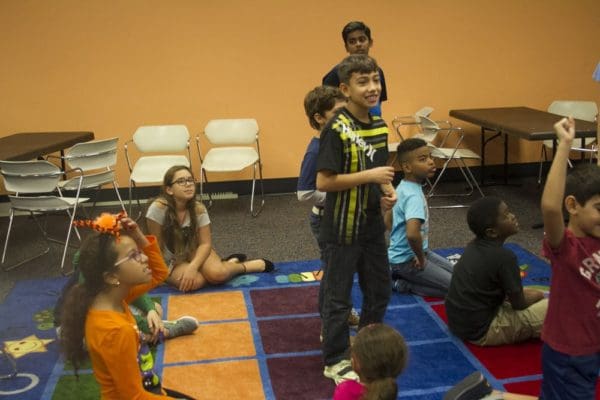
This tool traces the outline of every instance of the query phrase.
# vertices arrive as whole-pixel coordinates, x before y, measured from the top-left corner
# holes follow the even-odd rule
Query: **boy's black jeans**
[[[348,318],[352,307],[351,292],[355,273],[358,273],[359,283],[363,296],[363,302],[361,312],[359,329],[369,324],[382,322],[391,294],[391,281],[388,263],[387,248],[383,235],[381,239],[368,241],[351,245],[341,245],[328,243],[325,250],[324,259],[326,264],[319,294],[323,329],[323,341],[322,348],[325,365],[332,365],[344,359],[349,359],[349,333]]]

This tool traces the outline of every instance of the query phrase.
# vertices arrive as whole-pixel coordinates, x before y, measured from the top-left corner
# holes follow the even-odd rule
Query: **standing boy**
[[[452,264],[446,259],[429,250],[428,234],[429,230],[429,223],[428,206],[422,187],[426,180],[434,176],[436,169],[435,164],[431,156],[431,150],[423,139],[411,138],[400,143],[397,148],[397,159],[404,173],[404,177],[396,189],[397,202],[391,211],[386,212],[386,225],[391,228],[388,255],[392,272],[393,286],[394,290],[403,293],[411,293],[424,296],[446,297],[452,274]]]
[[[547,311],[548,303],[542,291],[528,288],[523,289],[517,258],[513,252],[503,246],[505,240],[519,230],[517,219],[507,206],[500,198],[489,196],[480,199],[473,203],[467,212],[467,221],[471,231],[477,236],[467,246],[461,258],[455,266],[448,294],[445,302],[449,328],[452,333],[460,338],[482,346],[490,346],[515,343],[532,338],[539,338]]]
[[[339,64],[340,89],[349,101],[322,130],[317,165],[317,189],[328,192],[321,227],[321,239],[326,243],[325,258],[326,266],[322,281],[323,303],[322,307],[324,375],[338,383],[343,380],[359,378],[352,370],[349,352],[349,329],[347,321],[351,308],[351,295],[354,273],[358,272],[359,282],[363,297],[359,329],[373,323],[382,322],[391,293],[382,211],[394,205],[396,198],[391,182],[394,175],[394,168],[385,165],[388,157],[387,144],[388,129],[383,119],[369,114],[369,109],[377,104],[381,90],[377,63],[367,55],[350,55]]]
[[[298,201],[310,201],[313,205],[309,217],[311,230],[316,239],[320,250],[321,260],[323,260],[323,253],[325,249],[325,242],[320,240],[320,232],[321,222],[324,211],[326,193],[316,189],[316,167],[319,148],[319,135],[312,137],[302,161],[300,174],[298,179],[297,192]],[[346,99],[337,87],[325,86],[319,86],[310,91],[304,98],[304,108],[311,127],[320,132],[337,111],[346,104]],[[359,322],[359,315],[353,308],[347,322],[353,327],[357,327]],[[321,312],[322,302],[322,293],[319,292],[319,312]]]
[[[370,28],[360,21],[352,21],[345,25],[342,31],[342,36],[346,50],[350,55],[357,54],[369,55],[369,51],[373,44]],[[379,76],[381,87],[380,98],[376,105],[370,108],[371,115],[381,116],[381,102],[387,101],[387,92],[383,70],[378,67]],[[340,81],[338,70],[339,64],[331,69],[322,79],[322,84],[328,86],[339,87]]]
[[[566,177],[568,155],[575,136],[575,124],[573,118],[564,118],[554,125],[557,134],[558,146],[546,183],[541,203],[545,234],[543,245],[544,254],[550,259],[552,269],[551,288],[548,310],[541,336],[545,343],[542,352],[543,379],[540,398],[545,400],[594,399],[596,384],[600,367],[600,166],[588,164],[576,169]],[[569,215],[568,227],[564,227],[563,206]]]

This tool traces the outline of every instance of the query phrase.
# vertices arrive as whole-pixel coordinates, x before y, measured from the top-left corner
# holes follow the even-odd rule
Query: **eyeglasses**
[[[118,266],[123,263],[129,260],[134,260],[139,263],[143,262],[143,257],[144,253],[140,250],[139,249],[132,251],[130,254],[114,263],[114,266]]]
[[[173,184],[177,184],[181,186],[191,185],[195,184],[195,181],[193,177],[189,177],[187,178],[180,178],[172,182],[172,186]]]

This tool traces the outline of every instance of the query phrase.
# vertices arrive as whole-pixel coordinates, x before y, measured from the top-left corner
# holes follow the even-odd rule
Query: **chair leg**
[[[20,261],[9,266],[4,266],[7,249],[8,242],[13,223],[14,211],[15,210],[11,209],[10,214],[8,231],[7,232],[2,259],[3,269],[5,271],[9,271],[29,262],[46,254],[50,252],[50,247],[48,237],[46,233],[39,223],[39,222],[32,212],[31,215],[35,222],[38,227],[42,233],[48,245],[48,247],[42,252],[26,258]]]
[[[67,251],[69,244],[72,228],[73,230],[73,223],[76,212],[76,206],[78,205],[74,205],[73,211],[70,219],[68,228],[67,235],[63,251],[62,259],[61,260],[60,271],[63,276],[69,275],[65,273],[64,266],[66,258]]]
[[[113,181],[112,183],[114,188],[119,202],[123,211],[126,211],[126,208],[120,195],[116,181]]]
[[[208,183],[206,172],[206,170],[204,170],[201,166],[200,187],[200,200],[203,201],[204,193],[204,182]],[[207,193],[208,199],[208,204],[207,209],[211,208],[213,204],[212,195],[209,193]]]
[[[138,214],[135,218],[132,216],[133,202],[133,195],[134,189],[137,189],[135,182],[130,180],[129,189],[129,217],[132,218],[137,221],[141,218],[142,214],[142,208],[140,200],[138,195],[135,199],[139,210]]]
[[[253,175],[252,188],[251,199],[250,210],[252,217],[257,217],[263,209],[265,200],[264,199],[264,191],[262,171],[262,165],[259,158],[259,161],[254,164]],[[260,207],[258,211],[254,212],[254,200],[256,180],[256,172],[257,166],[259,171],[259,182],[261,189],[261,202]]]

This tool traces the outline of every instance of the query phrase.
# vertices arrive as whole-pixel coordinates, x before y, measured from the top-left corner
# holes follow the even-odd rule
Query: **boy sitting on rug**
[[[558,144],[542,197],[541,206],[545,232],[543,251],[550,260],[552,268],[551,289],[548,315],[544,323],[542,338],[545,342],[542,352],[543,379],[540,398],[545,400],[594,399],[600,364],[600,166],[589,164],[578,167],[566,178],[568,157],[575,135],[575,121],[571,118],[564,118],[554,125],[557,134]],[[564,227],[563,208],[569,215],[568,227]]]
[[[392,210],[386,212],[385,217],[386,227],[391,228],[388,252],[392,274],[394,290],[401,293],[411,293],[423,296],[445,297],[450,283],[453,268],[451,262],[429,250],[428,236],[429,226],[429,218],[427,202],[422,187],[426,180],[435,174],[436,168],[431,155],[431,150],[423,139],[411,138],[400,143],[397,148],[397,160],[404,173],[404,177],[396,189],[396,193],[398,200]]]
[[[454,335],[478,345],[489,346],[514,343],[539,337],[548,306],[548,302],[542,291],[523,288],[516,254],[502,246],[507,238],[518,232],[519,226],[516,218],[500,198],[488,196],[475,201],[467,212],[467,221],[471,231],[477,236],[467,246],[463,255],[455,266],[448,294],[445,302],[449,329]]]

